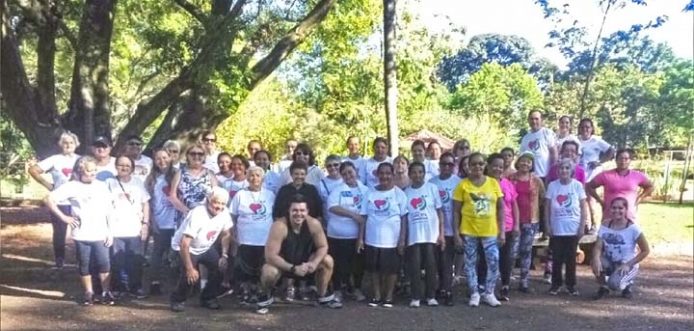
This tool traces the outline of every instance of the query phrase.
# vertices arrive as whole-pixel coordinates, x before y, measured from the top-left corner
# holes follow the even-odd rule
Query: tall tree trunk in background
[[[105,135],[111,138],[111,111],[109,103],[109,62],[111,39],[115,14],[115,7],[117,0],[86,0],[79,28],[78,40],[73,71],[72,86],[68,112],[64,116],[64,126],[82,138],[82,146],[90,146],[96,135]]]
[[[388,138],[390,145],[390,156],[396,156],[399,152],[399,134],[397,112],[397,70],[395,58],[396,46],[395,48],[396,8],[396,0],[383,0],[384,34],[384,41],[383,45],[384,59],[383,57],[384,73],[385,101],[385,109],[387,118]]]
[[[599,29],[593,49],[591,54],[589,66],[580,101],[579,120],[583,118],[587,109],[587,102],[589,91],[590,85],[594,75],[596,68],[598,51],[600,43],[600,41],[607,17],[610,11],[612,4],[615,3],[615,0],[607,0],[605,11],[604,9],[601,25]]]

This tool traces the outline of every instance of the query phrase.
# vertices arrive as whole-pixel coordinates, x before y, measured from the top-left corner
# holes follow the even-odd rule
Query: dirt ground
[[[511,301],[498,308],[487,307],[471,308],[465,305],[462,288],[457,288],[457,306],[412,309],[406,307],[408,300],[400,297],[393,309],[369,308],[364,304],[348,301],[342,310],[333,310],[294,304],[274,305],[268,315],[259,315],[239,305],[234,297],[222,299],[223,310],[211,311],[197,307],[197,300],[190,299],[185,313],[173,313],[168,310],[166,296],[141,300],[126,300],[113,307],[98,306],[80,307],[74,299],[81,294],[78,284],[72,244],[68,246],[68,265],[62,270],[52,270],[51,231],[46,211],[38,207],[0,208],[2,223],[0,231],[2,256],[0,260],[0,330],[157,330],[220,329],[243,330],[435,330],[649,330],[694,330],[694,273],[692,255],[666,255],[656,252],[643,263],[634,298],[629,301],[615,296],[596,302],[590,299],[596,288],[588,266],[579,266],[579,297],[569,297],[565,292],[556,297],[547,295],[548,286],[539,282],[539,273],[534,272],[531,286],[535,291],[529,294],[512,291]]]

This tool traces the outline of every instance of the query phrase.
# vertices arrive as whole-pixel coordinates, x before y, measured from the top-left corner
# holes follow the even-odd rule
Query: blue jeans
[[[518,249],[520,262],[520,277],[522,281],[525,280],[527,281],[530,267],[532,263],[532,252],[535,234],[539,232],[539,223],[528,223],[520,225],[520,239],[518,245],[519,245]]]
[[[104,241],[101,240],[97,241],[79,241],[75,241],[76,254],[78,265],[78,269],[80,276],[86,276],[90,275],[90,266],[93,266],[98,273],[106,273],[110,272],[109,250],[104,245]]]
[[[499,251],[497,241],[497,237],[478,237],[463,235],[465,260],[464,264],[469,290],[471,294],[478,293],[478,279],[476,267],[477,263],[478,247],[481,243],[487,265],[487,276],[485,282],[485,294],[493,294],[496,283],[499,276]]]
[[[138,237],[119,237],[114,239],[114,243],[112,247],[112,252],[113,258],[112,260],[114,272],[114,288],[122,291],[135,290],[142,288],[143,268],[144,258],[141,254],[142,248],[142,240]]]

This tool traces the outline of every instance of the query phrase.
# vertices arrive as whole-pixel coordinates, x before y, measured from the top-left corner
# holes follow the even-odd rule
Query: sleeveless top
[[[286,220],[287,231],[287,235],[281,246],[280,255],[282,257],[289,263],[296,265],[298,265],[308,261],[310,256],[314,250],[314,245],[312,237],[306,221],[301,225],[300,231],[298,234],[293,231],[289,222],[289,220]]]
[[[207,195],[212,190],[212,184],[209,172],[206,169],[200,177],[193,177],[188,168],[182,165],[181,168],[181,179],[178,186],[178,190],[179,196],[184,204],[190,209],[203,204]]]

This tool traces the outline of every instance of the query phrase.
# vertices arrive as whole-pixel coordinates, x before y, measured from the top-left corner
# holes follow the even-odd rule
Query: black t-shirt
[[[281,187],[277,194],[273,209],[273,218],[278,218],[283,217],[288,218],[288,210],[290,202],[296,194],[301,194],[306,199],[309,211],[309,215],[315,218],[322,218],[323,216],[322,201],[316,187],[310,184],[306,183],[297,189],[294,185],[290,183]]]

